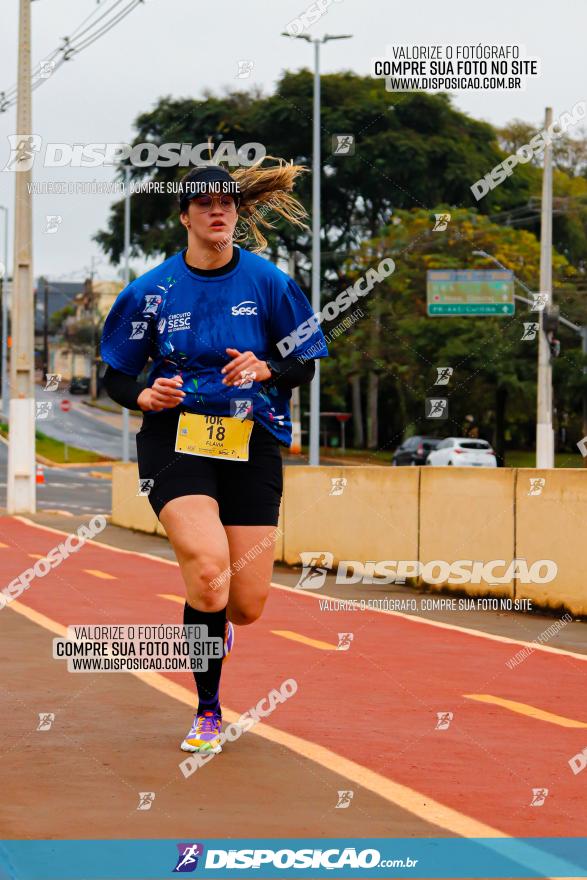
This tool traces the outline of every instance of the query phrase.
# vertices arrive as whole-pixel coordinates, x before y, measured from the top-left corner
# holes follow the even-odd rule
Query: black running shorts
[[[223,525],[277,525],[283,485],[282,462],[279,441],[256,421],[251,432],[248,461],[230,461],[175,452],[177,427],[180,411],[180,407],[154,414],[144,414],[142,426],[136,437],[139,474],[141,480],[150,479],[154,481],[147,497],[157,517],[167,502],[181,496],[196,494],[208,495],[218,502],[220,519]]]

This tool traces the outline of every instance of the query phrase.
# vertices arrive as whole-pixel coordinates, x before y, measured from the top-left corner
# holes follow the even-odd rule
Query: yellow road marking
[[[264,722],[258,722],[250,731],[251,735],[257,736],[286,748],[303,758],[313,762],[329,772],[338,774],[378,796],[415,815],[422,820],[440,828],[465,837],[484,838],[509,838],[509,835],[442,804],[428,796],[388,778],[313,742],[275,728]],[[155,672],[132,671],[128,673],[139,679],[145,684],[193,709],[195,693]],[[7,607],[47,630],[61,636],[67,636],[66,627],[14,599]],[[223,718],[230,723],[238,721],[240,714],[223,706]]]
[[[271,630],[272,633],[287,639],[301,643],[320,650],[337,651],[337,646],[323,641],[311,638],[293,631],[283,630]]]
[[[158,594],[158,598],[163,598],[170,601],[176,602],[184,606],[185,602],[184,597],[173,594]]]
[[[587,662],[587,654],[512,638],[471,628],[392,610],[373,608],[370,613],[381,614],[411,621],[413,623],[451,631],[460,634],[470,635],[476,638],[508,644],[530,647],[534,650],[566,657],[572,657],[580,661]],[[116,553],[131,555],[169,566],[179,567],[177,561],[168,559],[145,552],[124,549],[102,542],[94,540],[89,540],[85,543]],[[301,590],[282,584],[271,582],[271,586],[279,590],[316,602],[324,598],[318,594]],[[68,532],[48,526],[42,525],[22,515],[13,515],[12,519],[33,528],[60,535],[68,536]],[[52,512],[45,509],[45,513]]]
[[[55,514],[67,517],[73,517],[74,514],[68,511],[60,509],[50,509],[44,508],[43,511],[44,514]],[[61,532],[59,534],[67,534]]]
[[[313,639],[293,631],[283,630],[276,631],[272,629],[272,633],[287,639],[293,640],[321,650],[337,650],[337,646],[325,642],[320,640]],[[158,597],[183,605],[186,599],[175,594],[158,594]]]
[[[428,626],[499,643],[529,647],[534,650],[566,657],[572,657],[580,661],[587,662],[587,653],[583,653],[508,637],[475,629],[457,624],[452,624],[420,616],[420,615],[380,608],[369,608],[370,613],[385,615],[406,620],[416,624]],[[271,587],[314,602],[323,600],[325,598],[336,599],[336,597],[318,594],[271,581]],[[16,515],[12,518],[18,519],[28,524],[37,525],[23,517]]]
[[[464,697],[474,700],[501,706],[511,711],[567,728],[587,728],[587,723],[549,712],[527,704],[487,694],[465,694]]]
[[[43,555],[39,554],[31,553],[26,554],[31,558],[37,559],[41,559],[44,558]]]
[[[98,578],[103,579],[117,579],[116,577],[108,573],[104,572],[100,570],[92,569],[84,569],[83,571]]]
[[[314,743],[259,722],[250,732],[263,738],[275,742],[332,772],[338,773],[357,784],[425,821],[464,837],[487,838],[510,838],[511,836],[442,804],[415,790],[404,786]],[[587,661],[587,654],[535,644],[421,617],[382,609],[373,609],[374,612],[407,619],[419,623],[504,643],[530,646],[543,651]],[[194,708],[194,694],[157,673],[133,671],[129,673],[168,696]],[[8,607],[48,630],[62,636],[67,636],[67,628],[14,599]],[[123,553],[178,567],[177,562],[139,551],[124,550],[95,540],[86,542],[116,553]],[[66,536],[67,532],[38,524],[24,516],[14,514],[13,519],[34,528]],[[319,601],[321,596],[303,592],[285,585],[272,582],[271,587]],[[237,721],[240,716],[231,710],[223,708],[223,715],[230,722]],[[532,846],[524,846],[532,854],[532,867],[538,853]],[[564,880],[561,876],[548,880]],[[568,876],[565,880],[581,880]],[[491,848],[491,840],[484,844]]]
[[[0,548],[8,548],[10,545],[0,542]]]

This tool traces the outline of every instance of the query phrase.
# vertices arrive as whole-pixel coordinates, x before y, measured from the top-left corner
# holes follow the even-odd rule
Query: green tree
[[[75,306],[71,305],[68,305],[53,313],[49,317],[49,333],[52,335],[60,334],[63,330],[63,326],[67,318],[74,316],[76,311]]]
[[[373,237],[396,209],[431,208],[437,204],[474,205],[470,185],[503,159],[493,128],[456,110],[447,95],[387,93],[378,81],[348,72],[322,76],[321,148],[323,157],[322,230],[325,275],[335,277],[345,256],[364,239]],[[261,142],[269,153],[311,167],[313,76],[310,71],[284,72],[272,96],[236,91],[220,96],[209,94],[203,100],[161,98],[155,108],[136,119],[136,142],[201,144],[209,139],[215,147],[223,141]],[[177,220],[177,197],[144,192],[132,197],[131,240],[133,256],[168,256],[184,246],[184,232]],[[508,209],[528,199],[535,170],[520,166],[519,171],[483,200],[480,211]],[[301,256],[300,271],[308,273],[311,244],[308,233],[278,222],[270,243],[270,254],[297,252]],[[123,199],[113,206],[107,227],[94,237],[115,264],[122,255],[124,203]],[[187,168],[132,168],[132,182],[156,179],[165,183],[179,180]],[[332,143],[335,133],[354,133],[356,146],[354,155],[335,155]],[[311,202],[311,180],[308,174],[300,183],[299,195],[309,210]]]
[[[323,363],[324,386],[330,395],[345,396],[345,377],[352,375],[365,395],[373,370],[380,376],[382,426],[378,446],[388,449],[412,433],[431,433],[436,425],[424,418],[424,398],[444,394],[449,397],[449,420],[438,426],[445,435],[462,433],[465,416],[471,413],[503,454],[506,422],[521,444],[532,439],[527,426],[534,424],[536,361],[536,342],[522,341],[523,323],[536,323],[537,315],[518,302],[515,317],[428,318],[426,312],[426,273],[428,269],[495,268],[494,264],[472,252],[480,249],[494,256],[532,289],[538,289],[539,243],[535,236],[525,230],[503,227],[472,211],[456,210],[445,232],[433,232],[434,217],[426,211],[399,212],[378,238],[368,242],[346,263],[348,283],[385,255],[394,259],[396,271],[357,304],[366,315],[347,333],[330,344],[331,357]],[[555,299],[571,296],[577,273],[564,257],[554,253]],[[557,380],[566,384],[575,365],[577,339],[565,338],[564,350],[557,366]],[[448,388],[435,387],[438,367],[453,367],[454,373]],[[572,318],[580,323],[587,318],[584,307],[576,296]],[[380,329],[377,345],[373,346],[375,321]]]
[[[534,360],[530,344],[519,342],[519,311],[515,322],[502,319],[427,319],[425,308],[425,280],[427,268],[491,267],[472,255],[473,245],[494,254],[532,286],[537,287],[541,171],[531,163],[517,166],[514,173],[477,203],[469,188],[536,130],[520,120],[500,131],[455,109],[447,95],[386,92],[379,81],[347,72],[322,76],[321,148],[323,159],[321,235],[322,241],[322,302],[329,300],[381,256],[392,255],[398,266],[396,273],[360,304],[367,314],[348,334],[332,343],[333,357],[324,363],[325,398],[333,407],[353,406],[355,442],[361,442],[366,432],[369,446],[390,445],[407,431],[423,430],[423,396],[433,387],[435,368],[451,357],[464,377],[454,394],[454,431],[473,401],[501,443],[506,407],[509,423],[529,424],[533,402]],[[181,143],[261,142],[269,153],[311,167],[313,75],[307,70],[283,73],[272,95],[239,91],[204,95],[203,100],[164,98],[136,120],[136,142]],[[583,175],[584,157],[580,146],[561,141],[556,154],[554,239],[556,276],[571,309],[585,283],[584,255],[587,247],[587,181]],[[176,195],[141,193],[132,197],[131,254],[161,259],[185,246],[185,232],[178,222]],[[299,283],[308,290],[311,276],[311,241],[309,233],[278,221],[269,237],[269,257],[296,255]],[[107,226],[94,237],[114,263],[122,254],[124,201],[114,204]],[[187,168],[131,168],[133,180],[178,181]],[[354,133],[355,154],[336,155],[332,144],[335,134]],[[453,214],[447,233],[432,233],[432,211]],[[311,211],[311,174],[302,177],[297,194]],[[561,359],[556,374],[568,381]],[[507,405],[515,397],[522,410]]]

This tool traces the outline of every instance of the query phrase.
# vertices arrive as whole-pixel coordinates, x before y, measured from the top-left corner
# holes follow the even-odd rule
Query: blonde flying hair
[[[267,247],[267,240],[261,229],[274,229],[274,224],[266,215],[273,211],[287,221],[303,229],[310,228],[303,222],[309,215],[301,203],[292,193],[296,178],[302,173],[308,170],[306,166],[296,165],[283,159],[266,155],[252,166],[238,169],[230,175],[240,184],[241,200],[238,211],[242,219],[236,226],[233,241],[244,241],[250,237],[255,241],[251,251],[258,254]],[[277,164],[266,167],[261,167],[265,159],[274,160]]]
[[[254,253],[259,253],[267,247],[268,243],[262,229],[274,229],[274,222],[267,217],[272,211],[297,227],[305,229],[310,228],[303,222],[309,215],[302,204],[292,193],[296,178],[302,173],[308,170],[306,166],[296,165],[281,158],[265,156],[250,167],[244,167],[230,173],[232,178],[239,183],[240,191],[240,203],[238,207],[239,218],[232,237],[234,242],[243,242],[252,237],[255,245],[250,249]],[[268,159],[278,163],[262,168],[262,163]]]

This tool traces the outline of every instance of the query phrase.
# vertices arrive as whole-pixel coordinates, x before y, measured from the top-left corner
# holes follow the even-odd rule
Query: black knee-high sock
[[[206,672],[193,672],[199,699],[197,712],[212,711],[220,713],[219,690],[222,667],[222,658],[208,658],[208,668]],[[196,610],[185,602],[183,619],[184,625],[191,625],[208,626],[208,638],[217,637],[224,639],[224,635],[226,616],[226,608],[216,612],[205,612]]]

